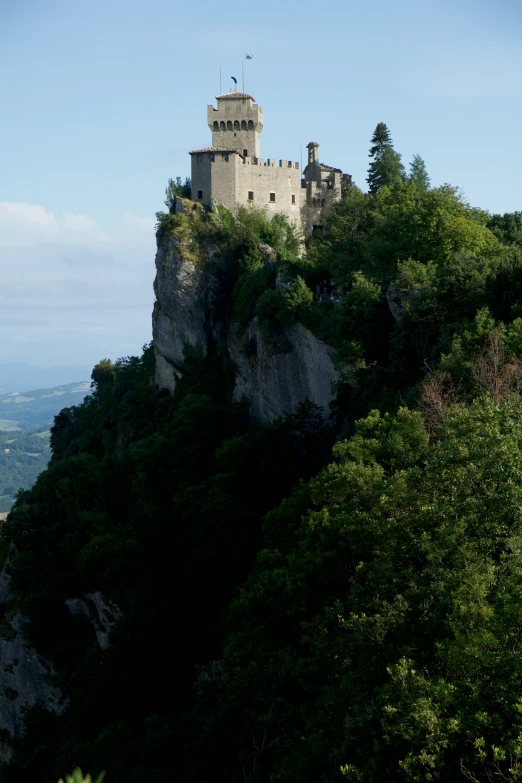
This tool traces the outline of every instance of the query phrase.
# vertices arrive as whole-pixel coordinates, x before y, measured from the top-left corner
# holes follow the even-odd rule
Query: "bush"
[[[310,309],[313,302],[313,294],[306,284],[303,278],[298,275],[291,285],[288,291],[284,295],[284,301],[286,317],[290,321],[301,320]]]
[[[165,193],[165,204],[170,212],[173,210],[176,197],[191,198],[192,185],[191,184],[191,179],[187,176],[183,184],[180,177],[176,177],[175,181],[170,177]]]

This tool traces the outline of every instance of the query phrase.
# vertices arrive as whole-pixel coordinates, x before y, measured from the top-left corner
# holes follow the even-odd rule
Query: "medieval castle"
[[[210,207],[215,200],[233,211],[240,205],[251,205],[267,210],[268,214],[281,213],[294,223],[301,226],[306,234],[311,234],[328,213],[334,203],[340,200],[345,189],[351,182],[351,176],[338,169],[319,163],[317,142],[307,144],[308,161],[301,178],[299,163],[281,159],[276,167],[276,160],[270,158],[265,161],[260,157],[260,134],[263,128],[263,111],[251,95],[239,91],[217,96],[217,109],[210,104],[207,109],[208,123],[212,136],[212,146],[191,151],[192,199]]]

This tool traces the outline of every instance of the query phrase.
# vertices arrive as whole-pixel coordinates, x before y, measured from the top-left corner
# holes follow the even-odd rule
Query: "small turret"
[[[319,144],[316,142],[309,142],[307,146],[308,152],[308,164],[319,163],[319,159],[318,152]]]

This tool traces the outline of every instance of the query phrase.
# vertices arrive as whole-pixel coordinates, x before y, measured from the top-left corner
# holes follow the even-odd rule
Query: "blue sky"
[[[0,362],[19,360],[43,364],[87,363],[137,352],[150,338],[155,244],[153,234],[154,212],[162,208],[167,177],[190,174],[188,150],[209,143],[205,109],[219,91],[220,65],[224,92],[229,89],[231,74],[240,79],[244,50],[255,54],[248,66],[248,89],[264,109],[263,157],[298,159],[308,140],[319,141],[321,161],[347,170],[364,189],[370,137],[377,122],[386,122],[406,165],[417,152],[425,159],[434,186],[447,182],[460,186],[470,202],[494,212],[521,210],[522,157],[518,140],[522,110],[522,4],[513,0],[412,1],[295,0],[227,3],[124,0],[0,0],[0,109]]]

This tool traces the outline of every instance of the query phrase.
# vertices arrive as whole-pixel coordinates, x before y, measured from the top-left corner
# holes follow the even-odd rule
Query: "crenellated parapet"
[[[311,233],[322,221],[335,202],[339,200],[352,178],[338,169],[319,163],[317,141],[307,144],[308,162],[301,179],[300,164],[290,159],[260,158],[260,134],[263,128],[263,111],[250,94],[236,91],[217,96],[217,107],[210,104],[207,108],[208,125],[212,135],[212,146],[191,151],[192,163],[192,199],[211,208],[213,203],[221,203],[233,211],[240,205],[251,205],[266,210],[268,214],[282,213],[292,222],[303,227],[307,234]]]
[[[259,136],[263,128],[263,112],[259,105],[255,103],[253,97],[245,93],[235,92],[217,96],[217,108],[211,105],[207,107],[208,124],[212,134],[212,146],[236,146],[244,157],[251,156],[259,156],[260,148],[260,141]]]

